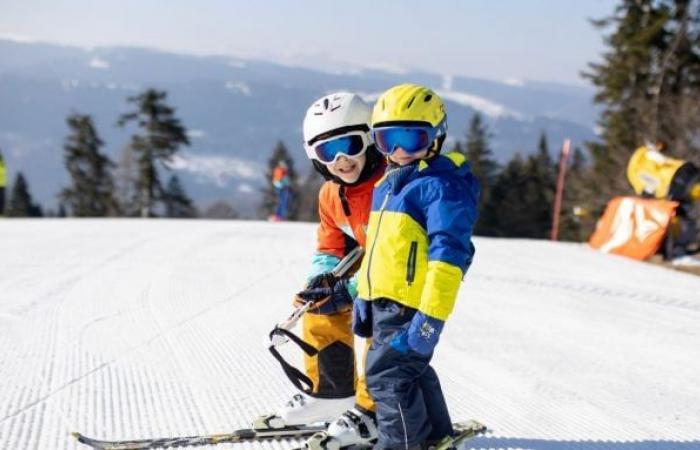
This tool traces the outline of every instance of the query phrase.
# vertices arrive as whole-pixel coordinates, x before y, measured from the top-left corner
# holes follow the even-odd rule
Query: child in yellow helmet
[[[452,311],[462,279],[471,263],[475,252],[471,237],[477,214],[479,187],[462,153],[439,154],[447,131],[445,107],[438,94],[427,88],[409,83],[389,88],[378,100],[372,112],[372,129],[375,145],[389,159],[389,171],[375,186],[367,234],[367,249],[359,272],[358,293],[353,312],[353,329],[358,336],[373,338],[366,360],[367,385],[375,402],[378,431],[377,449],[417,449],[453,433],[452,424],[436,372],[429,364],[443,328]]]

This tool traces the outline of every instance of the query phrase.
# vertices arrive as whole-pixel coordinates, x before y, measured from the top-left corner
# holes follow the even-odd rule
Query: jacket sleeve
[[[319,212],[320,222],[317,231],[317,250],[312,259],[312,266],[308,278],[331,271],[337,264],[344,255],[345,247],[345,239],[343,231],[337,226],[332,213],[332,187],[327,183],[322,186],[319,195]]]
[[[428,316],[445,321],[452,311],[461,281],[472,261],[475,251],[471,238],[477,215],[477,192],[468,182],[466,190],[463,183],[439,183],[432,191],[425,208],[426,228],[429,243],[428,254],[428,265],[425,284],[422,292],[419,310]]]

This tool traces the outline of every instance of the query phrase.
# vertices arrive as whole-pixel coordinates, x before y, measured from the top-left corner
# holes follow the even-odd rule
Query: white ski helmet
[[[306,153],[309,159],[316,160],[317,158],[310,145],[321,138],[326,138],[336,135],[341,135],[346,132],[362,130],[367,133],[367,138],[371,143],[370,132],[369,134],[372,109],[361,97],[356,94],[345,92],[336,92],[323,97],[314,102],[307,110],[303,123],[303,136]]]

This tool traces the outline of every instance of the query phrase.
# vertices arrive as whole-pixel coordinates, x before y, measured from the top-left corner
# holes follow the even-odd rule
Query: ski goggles
[[[432,144],[436,137],[445,133],[447,129],[446,121],[444,120],[434,127],[429,125],[405,125],[383,126],[373,129],[373,136],[375,144],[378,150],[386,155],[391,155],[396,149],[400,148],[409,154],[413,154],[421,152],[428,149]]]
[[[353,157],[357,157],[365,153],[370,143],[367,132],[357,131],[339,136],[335,136],[328,139],[316,142],[310,145],[306,145],[307,149],[311,150],[316,159],[320,162],[327,165],[334,163],[339,156]]]

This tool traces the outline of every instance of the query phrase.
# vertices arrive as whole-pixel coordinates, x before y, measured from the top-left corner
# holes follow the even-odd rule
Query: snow
[[[188,128],[187,133],[188,138],[193,139],[200,139],[205,137],[209,134],[205,131],[200,129],[189,129]]]
[[[516,87],[521,87],[525,86],[525,82],[521,79],[514,77],[510,77],[512,78],[507,78],[501,81],[505,84],[509,86]]]
[[[281,403],[295,392],[263,345],[270,328],[290,312],[290,298],[304,278],[314,246],[315,225],[304,224],[222,221],[46,219],[42,220],[0,220],[0,449],[80,449],[68,434],[72,430],[103,438],[163,436],[221,432],[248,425],[249,419]],[[700,278],[659,267],[594,252],[581,245],[537,241],[476,238],[477,257],[462,286],[455,310],[446,327],[434,360],[454,419],[478,418],[494,432],[472,441],[460,449],[673,450],[700,449],[700,359]],[[260,445],[223,445],[219,448],[289,449],[293,443],[277,442]]]
[[[462,105],[468,106],[481,112],[489,116],[495,118],[513,116],[511,117],[521,118],[520,114],[498,103],[479,96],[474,95],[466,92],[452,90],[440,89],[435,92],[445,100],[449,100]]]
[[[250,96],[252,92],[251,88],[247,83],[240,81],[227,81],[225,84],[225,88],[230,91],[235,93],[239,93],[245,96]]]
[[[96,69],[109,69],[111,64],[107,61],[103,59],[96,56],[95,56],[88,63],[89,67]]]
[[[35,43],[40,41],[36,38],[31,36],[19,34],[4,32],[0,32],[0,40],[7,40],[19,43]]]
[[[183,154],[173,156],[168,165],[171,169],[193,173],[198,176],[214,183],[220,187],[225,187],[231,179],[253,180],[259,177],[263,170],[258,164],[238,158],[224,156],[210,155],[197,155],[186,152],[181,153]],[[201,137],[206,136],[203,133]]]
[[[444,100],[448,100],[474,109],[490,117],[496,118],[507,117],[514,117],[520,119],[524,119],[520,113],[509,108],[501,104],[482,97],[471,94],[467,92],[452,90],[451,87],[453,78],[449,76],[443,76],[443,86],[450,86],[450,88],[435,89],[435,92]],[[354,91],[367,102],[371,103],[376,101],[384,92]],[[328,94],[335,91],[327,91]]]

